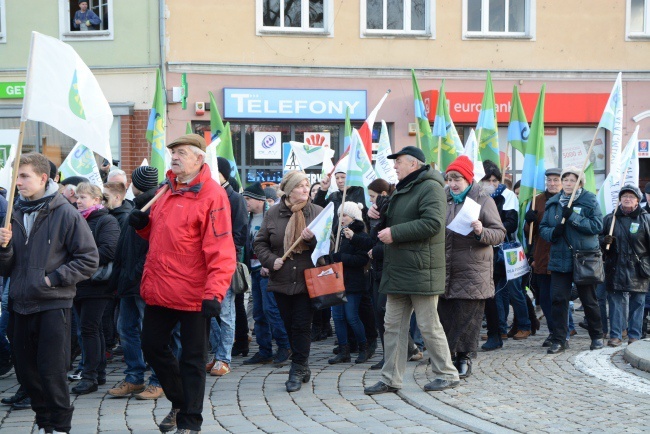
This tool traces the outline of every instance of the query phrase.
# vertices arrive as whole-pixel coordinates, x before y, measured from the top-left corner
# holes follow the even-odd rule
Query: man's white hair
[[[401,155],[408,161],[417,163],[419,169],[427,165],[424,163],[418,159],[410,155]]]
[[[206,152],[195,146],[193,146],[189,145],[190,148],[195,155],[199,156],[203,156],[204,159],[204,161],[207,155]]]

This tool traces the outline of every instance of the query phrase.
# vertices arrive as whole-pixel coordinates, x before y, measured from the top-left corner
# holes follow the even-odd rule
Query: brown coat
[[[545,191],[535,197],[535,205],[533,209],[537,212],[537,220],[533,226],[533,272],[536,274],[550,274],[550,271],[547,269],[549,260],[551,244],[539,236],[539,228],[543,217],[546,204],[548,199],[554,195]],[[527,222],[524,227],[524,233],[527,240],[529,236],[529,229],[530,225]]]
[[[254,250],[263,267],[270,270],[268,290],[274,292],[291,295],[307,292],[304,274],[304,269],[314,268],[311,256],[317,241],[313,238],[309,244],[310,249],[298,254],[293,253],[292,258],[287,258],[283,266],[277,271],[273,270],[274,261],[284,255],[284,235],[292,212],[286,205],[283,197],[279,204],[271,207],[266,213],[261,227],[255,238],[254,245]],[[310,202],[302,210],[305,216],[306,223],[308,226],[322,210],[322,208]]]
[[[494,200],[483,192],[475,182],[466,196],[477,202],[481,207],[479,219],[483,225],[483,230],[478,240],[473,231],[465,237],[446,228],[446,240],[445,244],[446,256],[446,283],[445,298],[462,299],[473,299],[477,300],[491,298],[495,293],[493,278],[493,250],[492,246],[500,244],[506,236],[506,230],[502,223]],[[447,187],[447,209],[446,220],[448,225],[462,208],[464,203],[455,205]]]

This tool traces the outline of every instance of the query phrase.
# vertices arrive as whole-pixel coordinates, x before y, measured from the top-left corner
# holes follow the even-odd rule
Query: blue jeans
[[[607,305],[607,292],[605,286],[605,282],[596,286],[596,296],[599,304],[603,333],[607,335],[609,330],[608,326]]]
[[[360,319],[359,314],[359,306],[363,295],[359,293],[346,293],[347,303],[337,305],[332,308],[332,316],[334,320],[335,330],[339,345],[348,345],[347,327],[346,322],[351,327],[356,339],[359,344],[365,344],[367,341],[363,324]]]
[[[9,321],[10,317],[10,312],[8,308],[9,288],[9,279],[7,278],[2,287],[2,297],[0,317],[0,358],[4,359],[8,359],[11,355],[11,348],[6,334]]]
[[[610,333],[610,338],[622,339],[622,330],[627,327],[629,339],[640,339],[641,337],[643,318],[643,312],[645,304],[645,293],[631,292],[622,292],[617,291],[608,293],[611,326]],[[629,296],[629,306],[627,310],[625,301]],[[629,318],[626,322],[626,317],[629,311]]]
[[[146,367],[145,361],[141,349],[141,333],[145,304],[144,300],[138,296],[120,298],[120,311],[117,325],[122,347],[124,352],[124,359],[127,366],[124,372],[126,376],[125,381],[133,384],[140,385],[144,383],[144,374]],[[160,387],[160,383],[152,369],[152,373],[148,384]]]
[[[521,283],[521,277],[507,281],[506,277],[502,277],[496,285],[496,300],[497,310],[499,317],[499,330],[501,334],[507,334],[508,330],[507,323],[510,301],[512,301],[513,309],[515,315],[517,319],[517,326],[518,330],[527,331],[531,331],[531,324],[528,314],[528,310],[526,302],[524,298],[526,296],[522,290]]]
[[[267,358],[272,357],[273,353],[272,348],[272,339],[275,339],[278,348],[290,349],[290,343],[273,293],[267,290],[269,277],[262,277],[259,270],[251,272],[252,285],[251,294],[253,301],[254,332],[259,348],[259,352],[261,356]]]
[[[230,287],[221,303],[220,324],[215,318],[211,318],[210,343],[216,360],[230,364],[232,347],[234,343],[235,327],[236,316],[235,309],[235,295]]]

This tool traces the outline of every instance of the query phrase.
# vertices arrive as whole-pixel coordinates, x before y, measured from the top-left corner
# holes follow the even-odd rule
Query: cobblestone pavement
[[[633,369],[623,360],[620,348],[588,352],[589,341],[585,329],[572,338],[570,350],[555,356],[548,355],[541,345],[547,334],[544,326],[536,336],[523,341],[506,341],[503,349],[487,353],[480,352],[473,366],[473,375],[456,389],[428,394],[421,389],[432,377],[425,362],[409,362],[403,388],[398,394],[386,394],[370,397],[363,394],[363,386],[374,384],[380,377],[380,372],[369,370],[370,362],[362,365],[346,364],[331,366],[327,364],[334,338],[314,344],[312,351],[312,380],[297,393],[288,394],[283,390],[289,366],[242,366],[243,357],[234,358],[231,373],[221,378],[208,376],[205,396],[203,432],[268,433],[308,432],[313,433],[407,433],[438,432],[443,433],[470,432],[646,432],[650,422],[647,403],[650,398],[650,374]],[[109,397],[106,392],[123,378],[124,363],[116,361],[109,364],[108,383],[93,394],[74,398],[73,433],[157,433],[157,425],[171,408],[167,399],[152,401]],[[12,411],[6,406],[0,406],[0,433],[35,433],[32,411]],[[7,397],[18,388],[13,372],[0,378],[0,394]]]

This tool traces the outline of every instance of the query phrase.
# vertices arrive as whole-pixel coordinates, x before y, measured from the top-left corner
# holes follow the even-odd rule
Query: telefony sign
[[[344,120],[347,107],[350,111],[350,118],[354,120],[365,120],[367,114],[366,91],[362,90],[322,90],[300,89],[268,89],[246,88],[224,88],[224,117],[236,119],[280,119],[303,120]]]

